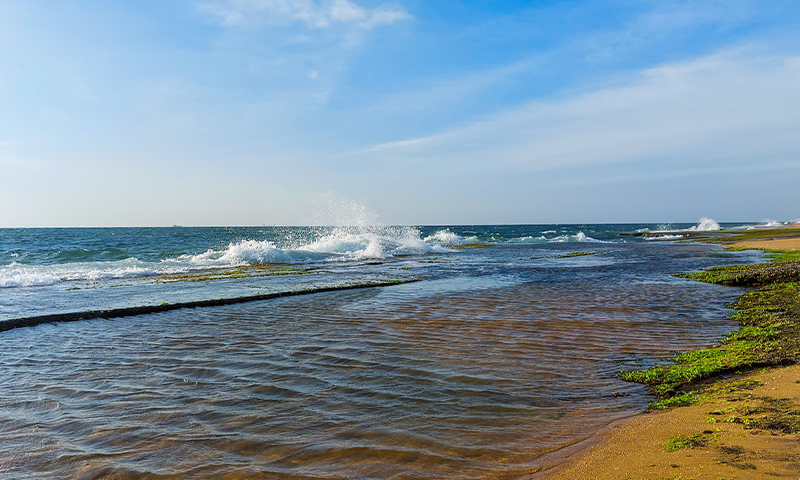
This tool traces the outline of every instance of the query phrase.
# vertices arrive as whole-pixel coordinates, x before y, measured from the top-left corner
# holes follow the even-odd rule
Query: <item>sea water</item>
[[[710,345],[736,327],[726,306],[743,290],[687,281],[670,275],[716,265],[756,261],[752,254],[723,252],[715,246],[617,236],[622,231],[693,228],[689,225],[536,225],[532,226],[145,228],[91,229],[0,229],[0,321],[41,315],[238,297],[379,282],[415,280],[395,286],[310,294],[220,307],[185,309],[124,318],[111,318],[16,329],[0,333],[0,478],[497,478],[528,472],[542,453],[579,441],[611,421],[641,411],[650,399],[644,386],[619,381],[617,372],[667,362],[676,351]]]

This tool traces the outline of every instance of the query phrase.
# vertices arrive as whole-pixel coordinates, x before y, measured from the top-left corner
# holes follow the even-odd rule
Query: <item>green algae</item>
[[[697,390],[693,390],[676,396],[663,398],[650,403],[647,410],[665,410],[676,407],[694,405],[701,402],[701,398]]]
[[[773,433],[800,434],[800,410],[796,409],[794,404],[791,400],[764,396],[755,397],[752,393],[737,397],[727,396],[729,401],[736,401],[747,400],[746,405],[737,407],[732,406],[725,409],[708,412],[709,418],[709,423],[733,423],[742,425],[747,430],[765,430]]]
[[[770,263],[750,265],[738,265],[719,267],[714,267],[698,272],[676,274],[675,277],[687,278],[703,282],[731,286],[742,286],[749,287],[800,281],[800,260],[782,260],[787,257],[776,256],[781,260],[774,260]]]
[[[554,258],[568,258],[584,256],[593,255],[604,253],[608,252],[610,250],[597,250],[593,251],[584,251],[572,252],[558,255]]]
[[[646,370],[621,372],[622,379],[648,385],[659,398],[651,404],[650,409],[664,409],[699,402],[698,391],[690,389],[706,379],[728,373],[734,373],[758,367],[794,364],[800,361],[800,262],[794,259],[795,252],[769,252],[774,260],[770,263],[711,268],[704,271],[677,275],[682,277],[714,284],[760,287],[743,295],[732,305],[735,311],[731,318],[739,322],[740,328],[724,337],[718,346],[676,354],[673,365],[656,366]]]
[[[775,229],[730,230],[723,230],[707,232],[701,232],[699,237],[694,237],[692,241],[699,241],[709,243],[728,245],[745,241],[756,241],[774,239],[779,239],[800,238],[800,229],[796,228],[777,228]]]
[[[277,276],[294,275],[300,275],[312,273],[329,273],[329,272],[307,267],[302,267],[284,264],[256,264],[225,270],[210,270],[192,273],[175,275],[162,275],[155,278],[155,282],[160,283],[189,282],[200,282],[224,279]]]
[[[705,447],[714,438],[708,434],[695,434],[693,435],[678,435],[670,439],[665,445],[665,450],[668,452],[672,452],[683,449],[689,449],[697,447]]]

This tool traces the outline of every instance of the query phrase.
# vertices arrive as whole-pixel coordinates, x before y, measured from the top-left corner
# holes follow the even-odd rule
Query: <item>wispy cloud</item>
[[[403,140],[374,145],[366,148],[351,152],[347,152],[336,156],[338,157],[351,156],[378,152],[386,150],[391,150],[416,145],[431,140],[428,138],[419,138],[417,139]]]
[[[348,0],[324,0],[320,2],[313,0],[219,0],[200,4],[199,8],[213,17],[226,26],[240,26],[250,24],[276,24],[283,25],[298,22],[304,24],[309,28],[316,29],[327,28],[338,24],[355,26],[361,29],[369,30],[381,25],[387,25],[413,18],[406,11],[397,6],[385,5],[374,8],[366,8]]]
[[[608,165],[628,161],[645,162],[655,166],[666,164],[707,165],[726,160],[748,163],[800,154],[800,91],[796,86],[800,80],[800,57],[767,55],[741,49],[728,51],[686,62],[669,64],[642,71],[621,87],[603,89],[548,101],[532,101],[519,108],[498,112],[478,122],[430,136],[385,143],[364,148],[351,155],[369,155],[370,161],[403,162],[450,165],[457,161],[460,168],[513,172],[530,172],[556,169],[578,165]]]

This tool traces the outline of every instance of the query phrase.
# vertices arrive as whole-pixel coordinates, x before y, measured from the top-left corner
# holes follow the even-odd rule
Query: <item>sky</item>
[[[385,224],[455,224],[665,222],[789,220],[800,219],[800,0],[615,1],[229,0],[0,0],[0,227],[57,226],[288,225],[326,222],[319,215],[339,204],[345,210],[367,211]]]

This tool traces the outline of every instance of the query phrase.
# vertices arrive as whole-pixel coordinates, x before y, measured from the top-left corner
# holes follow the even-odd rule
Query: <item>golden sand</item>
[[[557,480],[596,479],[620,480],[659,479],[751,479],[800,478],[800,442],[796,435],[780,433],[746,427],[742,424],[729,422],[737,413],[763,407],[770,399],[784,400],[783,409],[800,410],[800,365],[772,369],[742,378],[760,381],[762,385],[752,390],[738,391],[716,395],[702,404],[674,409],[664,412],[647,413],[613,425],[596,436],[594,445],[570,457],[562,465],[521,478]],[[678,435],[690,436],[699,434],[708,440],[705,445],[668,452],[665,447],[670,440]]]
[[[735,247],[758,249],[777,250],[800,250],[800,237],[796,238],[782,238],[758,240],[751,240],[732,243],[730,246]]]

